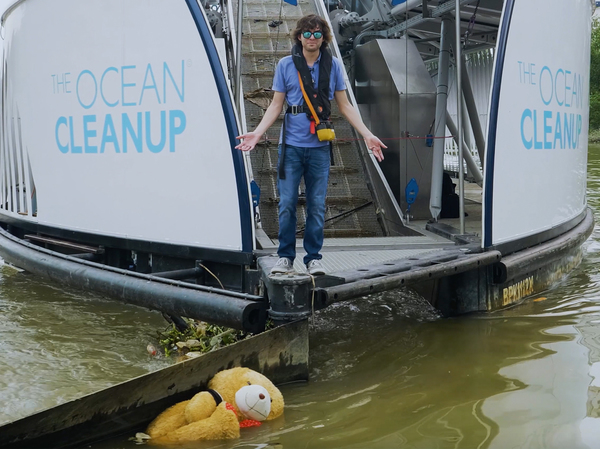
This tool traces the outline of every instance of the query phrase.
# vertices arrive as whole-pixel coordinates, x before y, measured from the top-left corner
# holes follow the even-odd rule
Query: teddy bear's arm
[[[226,403],[222,401],[210,417],[184,426],[160,438],[148,440],[151,445],[169,445],[204,440],[234,439],[240,437],[240,429],[238,420],[234,411],[226,408]]]
[[[153,438],[158,438],[187,424],[185,413],[186,407],[190,401],[188,400],[179,403],[165,410],[150,423],[146,431],[149,436]]]
[[[194,396],[188,403],[185,409],[185,416],[188,424],[205,419],[211,416],[217,407],[217,404],[214,397],[208,391],[202,391]]]

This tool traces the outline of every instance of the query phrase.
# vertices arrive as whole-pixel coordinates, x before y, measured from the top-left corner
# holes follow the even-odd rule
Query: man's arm
[[[380,163],[384,158],[382,148],[387,148],[387,146],[366,127],[357,111],[349,101],[345,90],[341,90],[339,91],[335,91],[334,96],[341,113],[356,130],[361,134],[365,141],[368,149],[373,152],[373,154]]]
[[[262,136],[276,120],[282,111],[285,99],[285,93],[275,91],[272,102],[267,109],[261,121],[254,131],[236,137],[236,139],[240,139],[243,141],[234,148],[244,151],[252,151]]]

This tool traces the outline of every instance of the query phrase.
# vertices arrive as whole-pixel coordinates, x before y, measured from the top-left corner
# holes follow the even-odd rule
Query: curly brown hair
[[[317,28],[321,30],[323,34],[323,44],[329,44],[332,39],[332,34],[327,22],[319,16],[314,14],[310,14],[299,19],[297,23],[296,28],[292,33],[292,37],[295,43],[300,43],[300,36],[302,32],[317,29]]]

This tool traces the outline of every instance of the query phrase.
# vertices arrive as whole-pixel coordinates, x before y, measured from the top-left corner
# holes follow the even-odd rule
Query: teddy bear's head
[[[248,368],[234,368],[222,371],[216,374],[209,383],[208,387],[218,392],[225,401],[231,404],[235,407],[239,417],[243,419],[242,414],[236,404],[235,397],[237,392],[243,387],[249,385],[259,385],[266,389],[270,396],[271,400],[270,412],[266,420],[272,420],[282,415],[284,407],[284,402],[282,394],[279,390],[268,378],[261,374]]]

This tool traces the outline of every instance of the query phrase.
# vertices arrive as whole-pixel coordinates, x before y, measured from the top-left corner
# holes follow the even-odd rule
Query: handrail
[[[238,29],[243,20],[240,21],[242,8],[237,8],[238,20],[234,21],[233,1],[228,0],[221,0],[219,2],[227,23],[227,31],[225,34],[230,42],[225,48],[232,53],[230,58],[228,58],[232,65],[227,72],[234,75],[233,85],[235,89],[235,97],[236,111],[238,115],[238,121],[241,135],[247,133],[247,126],[244,101],[242,80],[241,67],[243,55],[241,49],[241,29],[238,33]],[[250,152],[244,152],[242,154],[245,164],[246,175],[249,182],[254,181],[254,175],[252,165]],[[255,217],[255,228],[263,228],[260,219],[260,207],[257,205],[257,211],[258,218]],[[250,200],[252,204],[252,195],[250,192]],[[243,0],[238,0],[240,6]]]
[[[393,209],[393,214],[384,214],[390,217],[395,214],[397,219],[389,218],[395,222],[404,224],[404,218],[400,207],[382,171],[373,154],[367,148],[363,139],[358,139],[358,145],[360,146],[361,154],[368,154],[371,163],[371,167],[375,170],[378,178],[377,180],[385,192],[388,201],[386,201],[387,205]],[[315,0],[314,3],[318,15],[324,19],[333,31],[333,27],[328,12],[325,6],[325,2],[319,0]],[[360,112],[347,72],[343,72],[345,82],[348,87],[347,92],[351,103],[360,115]],[[330,45],[330,49],[341,62],[342,58],[339,48],[337,45]],[[377,193],[373,192],[374,197],[378,209],[382,207],[382,200]],[[388,226],[386,223],[383,228],[388,232]],[[364,160],[365,167],[368,160]],[[374,184],[373,191],[377,188]]]

